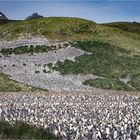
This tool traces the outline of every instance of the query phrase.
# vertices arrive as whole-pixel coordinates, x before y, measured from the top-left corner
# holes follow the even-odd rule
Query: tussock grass
[[[133,23],[127,22],[115,22],[113,23],[109,23],[103,24],[103,25],[111,27],[114,27],[120,29],[124,31],[138,33],[139,35],[140,31],[140,23],[134,22]]]
[[[35,139],[33,140],[38,139],[61,139],[57,137],[51,133],[46,129],[40,128],[38,128],[34,126],[29,125],[21,121],[16,121],[13,125],[8,123],[9,122],[4,121],[0,121],[0,139]]]
[[[113,78],[118,79],[122,77],[124,77],[124,75],[129,75],[127,74],[134,76],[132,75],[137,75],[139,78],[140,72],[140,55],[132,55],[131,52],[126,49],[121,48],[113,45],[111,45],[108,43],[99,42],[95,41],[78,41],[74,46],[77,48],[79,48],[92,53],[93,54],[86,54],[82,56],[80,56],[75,59],[76,61],[74,62],[70,60],[66,60],[63,62],[58,61],[55,66],[51,67],[51,69],[59,71],[62,74],[94,74],[100,76],[106,77],[107,78],[111,78],[110,80]],[[131,78],[133,84],[133,86],[135,82],[139,80],[135,78]],[[137,84],[137,90],[139,90],[139,84]]]
[[[56,46],[52,45],[53,46],[39,45],[35,46],[31,45],[27,46],[22,46],[14,48],[2,48],[0,51],[0,53],[4,56],[8,56],[12,54],[27,54],[27,53],[32,55],[32,54],[36,53],[40,53],[47,52],[59,49],[61,47],[56,48]]]
[[[139,91],[140,91],[140,74],[134,74],[133,76],[132,74],[131,81],[129,81],[129,85],[130,84],[136,89]]]
[[[108,89],[118,90],[131,91],[132,89],[122,82],[120,80],[116,79],[107,78],[105,79],[100,79],[90,80],[86,80],[83,84],[98,88],[106,89],[110,90]]]
[[[26,21],[15,21],[5,24],[0,25],[0,40],[11,40],[15,38],[17,38],[21,35],[28,34],[28,33],[34,35],[47,37],[49,40],[53,40],[57,39],[61,41],[66,41],[71,40],[69,41],[86,40],[92,40],[97,41],[99,40],[103,42],[107,42],[113,45],[122,47],[122,48],[134,50],[133,54],[134,53],[140,53],[140,24],[136,23],[124,22],[120,23],[120,22],[116,23],[102,24],[98,24],[92,21],[87,20],[78,18],[58,17],[49,17],[47,18],[37,19]]]
[[[94,27],[95,27],[95,23],[94,22],[78,18],[74,18],[50,17],[49,18],[37,19],[26,21],[19,21],[5,24],[0,26],[0,30],[1,34],[0,38],[6,39],[10,39],[17,38],[22,32],[22,34],[26,33],[30,33],[33,35],[42,35],[50,38],[51,39],[67,39],[71,36],[77,36],[79,32],[80,33],[91,32]]]

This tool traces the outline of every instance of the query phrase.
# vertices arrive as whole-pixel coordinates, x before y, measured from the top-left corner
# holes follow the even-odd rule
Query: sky
[[[41,1],[37,0],[14,0],[16,1],[10,0],[3,0],[5,1],[0,0],[0,11],[4,13],[9,19],[24,19],[28,16],[35,12],[46,17],[54,16],[65,17],[77,17],[92,20],[98,23],[112,22],[119,21],[135,21],[140,22],[140,0],[122,0],[124,1],[118,0],[82,0],[84,1],[76,0],[45,0]]]

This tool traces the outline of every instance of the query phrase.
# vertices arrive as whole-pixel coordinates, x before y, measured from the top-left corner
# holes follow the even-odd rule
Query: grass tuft
[[[51,133],[46,129],[40,128],[33,126],[32,126],[21,121],[16,121],[13,125],[8,123],[9,122],[4,121],[0,121],[0,139],[61,139],[59,138],[53,134]]]
[[[107,89],[110,90],[108,89],[115,90],[119,90],[128,91],[132,91],[132,89],[122,82],[120,80],[116,79],[106,78],[108,79],[99,79],[91,80],[87,80],[84,82],[83,83],[83,84],[91,86],[97,88]]]

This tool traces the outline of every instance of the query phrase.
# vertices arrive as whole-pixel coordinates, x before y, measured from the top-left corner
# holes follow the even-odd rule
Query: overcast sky
[[[0,0],[0,11],[4,13],[8,18],[13,19],[24,19],[28,16],[32,14],[34,12],[36,12],[46,17],[53,16],[59,16],[78,17],[88,19],[100,23],[118,21],[136,21],[140,22],[140,0],[132,1],[134,0],[125,0],[123,1],[119,0],[115,1],[109,0],[87,0],[83,1],[77,0],[69,1],[71,0],[60,0],[62,1],[56,0],[46,0],[42,1],[36,0],[28,1],[30,0],[15,0],[17,1],[10,0],[6,0],[4,1]]]

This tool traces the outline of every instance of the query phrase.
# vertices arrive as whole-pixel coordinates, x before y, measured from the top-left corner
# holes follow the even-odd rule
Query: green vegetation
[[[129,91],[133,89],[130,88],[125,84],[119,80],[117,79],[105,78],[107,79],[100,79],[90,80],[86,80],[83,84],[91,86],[98,88],[108,89],[119,90],[124,90]]]
[[[35,74],[40,73],[40,71],[35,71]]]
[[[27,92],[28,91],[29,92],[42,91],[44,90],[40,89],[29,86],[22,84],[10,79],[8,76],[1,73],[0,74],[0,92],[18,92],[23,91]]]
[[[58,61],[56,64],[56,66],[52,67],[54,69],[58,71],[60,71],[61,74],[77,74],[79,73],[88,74],[90,73],[106,77],[115,78],[119,78],[123,76],[125,74],[134,74],[139,73],[140,67],[140,56],[132,56],[130,51],[111,45],[107,43],[105,43],[94,41],[82,41],[84,42],[78,41],[75,45],[76,48],[79,48],[92,53],[91,55],[87,54],[80,56],[76,58],[76,62],[74,62],[70,60],[66,60],[63,62]]]
[[[129,83],[137,90],[140,90],[140,47],[140,23],[120,22],[112,23],[100,24],[87,20],[78,18],[56,17],[48,17],[50,18],[45,18],[26,21],[14,21],[10,23],[0,25],[0,40],[11,40],[17,38],[21,35],[28,34],[47,37],[49,40],[53,41],[56,39],[60,41],[69,41],[71,42],[79,40],[74,46],[76,47],[92,53],[92,55],[85,54],[85,55],[77,57],[75,62],[68,60],[61,62],[57,62],[56,67],[51,64],[47,65],[54,70],[58,70],[62,74],[76,74],[80,73],[85,74],[94,74],[105,77],[113,81],[127,75],[131,75],[131,79]],[[27,52],[32,54],[33,53],[43,52],[46,51],[44,47],[39,50],[41,48],[39,47],[34,50],[34,46],[30,46],[30,53],[26,49],[21,53]],[[6,55],[9,55],[13,53],[13,48],[6,50]],[[20,54],[18,48],[15,52]],[[58,44],[59,48],[62,47]],[[65,47],[68,45],[64,45]]]
[[[130,49],[135,51],[134,53],[140,52],[140,42],[139,44],[140,36],[140,32],[139,34],[140,28],[140,24],[136,23],[132,23],[126,22],[120,23],[100,24],[96,24],[95,22],[83,19],[77,18],[57,17],[48,17],[50,18],[45,18],[32,20],[24,21],[14,21],[10,23],[0,25],[0,40],[11,40],[15,38],[17,38],[21,35],[28,34],[47,37],[50,41],[51,40],[57,39],[61,41],[67,40],[66,41],[88,40],[91,40],[97,41],[99,40],[103,42],[107,42],[113,45],[121,47],[126,49]]]
[[[137,75],[133,75],[131,78],[131,81],[128,83],[131,84],[136,90],[140,91],[140,74],[135,74]]]
[[[113,27],[118,28],[125,31],[136,33],[140,33],[140,23],[134,22],[133,23],[127,22],[113,22],[115,23],[102,24],[109,27]]]
[[[0,139],[35,139],[33,140],[38,139],[61,139],[57,137],[51,133],[46,129],[40,128],[26,124],[26,123],[19,121],[15,122],[13,125],[8,123],[9,122],[4,121],[0,121]]]
[[[77,57],[75,62],[74,62],[70,60],[66,60],[63,62],[58,61],[55,66],[51,66],[51,69],[59,71],[62,74],[80,74],[78,73],[85,74],[93,74],[101,76],[108,78],[115,78],[116,80],[129,74],[133,76],[134,75],[140,75],[140,55],[132,55],[131,51],[112,45],[108,44],[110,43],[105,43],[98,41],[77,41],[74,46],[77,48],[79,48],[92,53],[91,55],[87,54]],[[133,83],[140,80],[136,80],[136,78],[132,78],[131,81]],[[139,88],[140,86],[139,84],[138,84],[137,85]],[[138,88],[137,88],[138,90],[140,89]]]
[[[78,18],[73,18],[55,17],[48,17],[50,18],[37,19],[26,21],[20,21],[4,24],[0,25],[0,35],[1,39],[6,39],[8,40],[19,37],[20,34],[29,33],[30,33],[33,35],[42,35],[50,38],[51,39],[58,39],[62,40],[64,39],[68,39],[68,36],[72,36],[69,38],[72,38],[80,35],[77,34],[80,33],[87,33],[91,32],[94,27],[95,27],[95,23],[94,22]],[[75,36],[72,35],[76,34],[75,35]]]
[[[42,46],[39,45],[35,46],[29,45],[31,46],[22,46],[14,48],[2,48],[0,51],[1,54],[5,56],[8,56],[12,54],[21,54],[30,53],[31,54],[36,53],[40,53],[52,51],[60,48],[58,47],[57,49],[55,45],[49,46],[42,45]],[[66,43],[65,42],[64,47],[67,47],[68,45],[68,43]]]
[[[44,68],[43,73],[48,73],[46,69],[45,70]]]
[[[48,68],[50,68],[51,69],[53,65],[53,63],[49,63],[48,65],[47,63]]]

